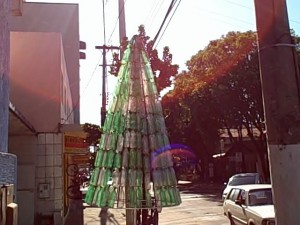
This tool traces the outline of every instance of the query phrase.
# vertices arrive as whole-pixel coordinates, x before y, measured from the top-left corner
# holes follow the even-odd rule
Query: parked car
[[[243,185],[248,184],[258,184],[263,183],[263,180],[259,173],[238,173],[240,174],[236,174],[230,177],[227,183],[223,183],[226,185],[224,191],[223,189],[222,199],[223,201],[226,197],[226,196],[229,192],[233,186]]]
[[[224,215],[228,217],[231,225],[275,225],[275,214],[273,201],[272,194],[272,188],[271,184],[251,184],[249,185],[242,185],[233,187],[228,194],[225,199],[223,203]]]

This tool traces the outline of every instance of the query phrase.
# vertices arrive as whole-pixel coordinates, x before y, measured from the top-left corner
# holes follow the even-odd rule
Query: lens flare
[[[191,148],[185,145],[181,144],[172,144],[168,145],[158,149],[151,154],[151,164],[152,168],[156,168],[159,161],[172,158],[173,163],[177,164],[180,163],[193,163],[198,162],[198,159],[196,155]]]

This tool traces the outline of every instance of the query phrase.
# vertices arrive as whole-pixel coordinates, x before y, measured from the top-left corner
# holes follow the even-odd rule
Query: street
[[[159,215],[159,225],[229,225],[229,221],[223,214],[221,198],[221,187],[211,184],[204,184],[184,182],[179,182],[178,186],[180,190],[182,201],[181,205],[173,207],[169,207],[163,208],[162,212]],[[99,216],[100,208],[86,207],[84,211],[84,225],[101,225]],[[109,212],[113,214],[107,221],[107,225],[125,225],[125,209],[109,209]]]

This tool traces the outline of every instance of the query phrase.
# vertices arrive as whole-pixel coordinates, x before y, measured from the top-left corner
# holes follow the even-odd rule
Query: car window
[[[249,199],[249,204],[250,206],[265,205],[269,205],[273,204],[272,191],[271,189],[261,189],[257,190],[254,190],[250,191],[248,195]]]
[[[244,205],[246,201],[246,194],[245,190],[242,190],[241,189],[240,194],[238,197],[242,202]]]
[[[240,189],[233,188],[230,192],[227,198],[233,201],[234,201],[238,198],[240,191]]]
[[[228,194],[227,197],[227,199],[232,199],[234,194],[234,190],[236,189],[231,189]]]
[[[228,184],[231,186],[234,186],[246,184],[254,184],[256,179],[256,177],[254,176],[244,176],[240,177],[235,177],[231,180],[230,180]]]

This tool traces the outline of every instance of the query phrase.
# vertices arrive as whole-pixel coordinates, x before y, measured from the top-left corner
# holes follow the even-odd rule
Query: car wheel
[[[235,225],[235,224],[230,213],[228,213],[228,218],[230,222],[230,225]]]

